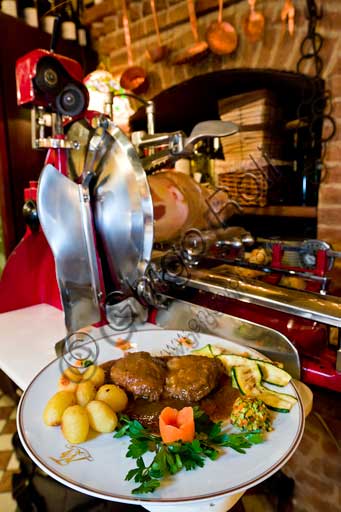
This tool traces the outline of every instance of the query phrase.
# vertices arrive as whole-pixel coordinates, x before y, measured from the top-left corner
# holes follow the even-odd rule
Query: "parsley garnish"
[[[119,429],[113,437],[118,438],[128,435],[131,439],[126,456],[135,459],[137,467],[129,471],[125,479],[132,480],[140,485],[131,492],[134,494],[151,493],[160,486],[161,480],[167,476],[176,474],[184,468],[188,471],[196,468],[204,466],[206,457],[215,461],[221,453],[222,448],[229,447],[245,455],[245,450],[255,444],[263,442],[263,434],[259,431],[243,433],[227,433],[222,430],[222,422],[214,423],[209,418],[200,408],[194,407],[194,413],[196,436],[194,440],[190,443],[177,442],[170,444],[163,443],[161,437],[150,432],[141,425],[138,421],[129,419],[127,415],[120,415],[119,424]],[[148,452],[155,452],[155,456],[147,467],[142,456]]]

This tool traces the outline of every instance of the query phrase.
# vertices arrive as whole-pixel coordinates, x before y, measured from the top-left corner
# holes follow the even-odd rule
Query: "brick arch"
[[[196,123],[210,119],[219,119],[218,100],[227,97],[260,89],[267,89],[276,95],[279,104],[285,106],[287,119],[295,118],[297,106],[301,102],[304,90],[305,97],[312,97],[317,86],[321,89],[325,88],[323,79],[316,80],[300,73],[270,69],[234,68],[236,69],[227,69],[199,75],[165,89],[158,94],[154,96],[156,115],[156,127],[158,131],[173,131],[181,129],[188,133]],[[144,108],[140,108],[136,114],[130,119],[133,130],[146,130]]]

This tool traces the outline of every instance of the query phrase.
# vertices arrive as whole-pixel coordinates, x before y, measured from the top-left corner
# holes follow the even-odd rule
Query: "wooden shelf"
[[[255,207],[250,207],[242,206],[244,216],[245,215],[258,215],[276,217],[288,217],[311,218],[317,218],[317,207],[311,206],[277,206]]]

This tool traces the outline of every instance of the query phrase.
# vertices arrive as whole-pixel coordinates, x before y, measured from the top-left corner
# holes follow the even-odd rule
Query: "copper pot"
[[[238,37],[235,28],[231,24],[227,22],[222,20],[223,10],[223,0],[219,0],[218,20],[211,23],[206,32],[206,40],[211,51],[218,55],[224,55],[232,53],[236,49],[238,42]]]
[[[141,94],[147,91],[149,86],[149,82],[146,71],[141,66],[137,66],[133,65],[132,49],[128,15],[126,0],[122,0],[123,21],[123,25],[125,41],[127,50],[128,60],[128,66],[123,72],[120,79],[120,86],[124,89],[129,90],[136,94]]]
[[[193,36],[195,42],[194,45],[179,53],[178,54],[173,61],[173,64],[183,64],[191,62],[198,59],[202,56],[207,53],[208,45],[206,41],[200,41],[197,26],[197,21],[195,9],[194,2],[193,0],[187,0],[188,4],[189,17]]]
[[[244,20],[244,32],[246,36],[250,42],[256,42],[261,39],[264,30],[265,20],[263,14],[255,10],[256,0],[248,0],[249,5],[250,7],[250,11],[248,15]]]
[[[285,0],[284,6],[283,7],[281,11],[282,31],[282,33],[284,33],[286,29],[286,23],[287,25],[288,31],[291,37],[294,33],[294,28],[295,7],[292,0]]]
[[[140,94],[145,93],[148,89],[149,85],[149,81],[145,69],[139,66],[134,66],[132,65],[125,69],[121,76],[120,81],[120,85],[123,89],[132,91],[136,94]]]
[[[154,25],[157,38],[157,46],[154,46],[147,49],[147,56],[151,61],[155,63],[161,61],[166,57],[168,53],[168,49],[166,45],[162,45],[161,40],[158,21],[156,9],[155,4],[155,0],[150,0],[150,2],[153,18]]]

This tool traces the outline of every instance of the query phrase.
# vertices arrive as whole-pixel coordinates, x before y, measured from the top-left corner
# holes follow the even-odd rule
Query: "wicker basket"
[[[261,170],[257,168],[231,169],[229,165],[225,162],[221,160],[215,160],[215,168],[216,182],[217,186],[226,188],[230,198],[242,206],[266,206],[267,204],[269,182],[267,174],[267,167]]]

